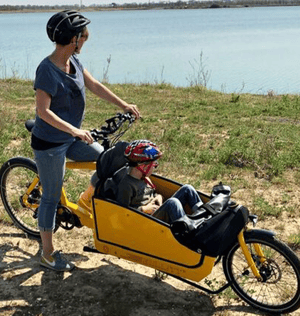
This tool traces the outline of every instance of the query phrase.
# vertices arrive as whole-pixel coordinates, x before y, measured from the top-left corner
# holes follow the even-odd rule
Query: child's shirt
[[[119,182],[116,192],[116,201],[121,204],[125,206],[129,206],[134,208],[139,209],[143,206],[151,202],[154,198],[156,196],[155,189],[151,188],[145,181],[134,178],[128,174]]]

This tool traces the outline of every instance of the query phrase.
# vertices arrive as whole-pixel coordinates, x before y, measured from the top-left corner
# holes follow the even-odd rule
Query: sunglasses
[[[83,35],[80,37],[85,39],[86,42],[88,40],[89,36],[89,34],[87,33]]]
[[[158,161],[150,161],[152,162],[144,163],[143,164],[143,165],[148,166],[151,168],[153,166],[155,168],[157,168],[159,164]]]
[[[85,34],[79,33],[78,40],[81,38],[82,38],[86,41],[87,41],[89,37],[89,33],[87,32],[83,33]]]
[[[154,166],[152,167],[157,168],[159,164],[158,161],[152,161],[146,164],[149,165],[150,167]]]
[[[157,168],[159,165],[158,161],[153,161],[152,164],[154,167],[155,168]]]

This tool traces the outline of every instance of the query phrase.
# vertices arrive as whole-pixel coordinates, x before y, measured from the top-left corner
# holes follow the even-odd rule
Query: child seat
[[[128,161],[124,155],[124,152],[129,143],[124,141],[120,141],[115,145],[102,153],[97,160],[96,169],[99,180],[96,186],[95,191],[95,197],[100,198],[109,198],[113,199],[113,191],[105,192],[104,189],[104,185],[107,180],[112,178],[116,176],[119,181],[126,173]]]

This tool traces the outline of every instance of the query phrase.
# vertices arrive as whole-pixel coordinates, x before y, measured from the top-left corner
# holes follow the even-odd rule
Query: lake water
[[[224,9],[173,10],[89,12],[83,14],[93,21],[89,26],[90,38],[86,43],[80,55],[81,62],[97,79],[102,80],[108,63],[107,59],[111,57],[108,70],[108,79],[110,83],[155,83],[166,82],[178,86],[189,86],[196,78],[198,74],[206,73],[207,88],[230,93],[235,92],[266,93],[271,90],[277,93],[300,93],[300,7],[272,7]],[[22,78],[33,79],[36,67],[43,58],[52,52],[54,46],[46,36],[45,26],[52,13],[42,13],[12,14],[0,14],[0,79],[17,75]]]

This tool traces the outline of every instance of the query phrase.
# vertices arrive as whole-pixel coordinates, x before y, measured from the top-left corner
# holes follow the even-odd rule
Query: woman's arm
[[[88,142],[89,144],[93,143],[93,139],[89,131],[79,129],[58,117],[54,112],[50,110],[51,99],[51,95],[40,89],[36,89],[36,111],[38,116],[47,123],[52,126],[62,131],[70,134],[74,137],[78,137],[84,141]]]
[[[129,112],[133,113],[137,118],[141,117],[138,109],[136,105],[132,104],[129,104],[120,98],[116,95],[110,90],[93,77],[85,68],[84,70],[84,74],[85,86],[92,92],[96,95],[118,106],[123,109],[124,112]]]

